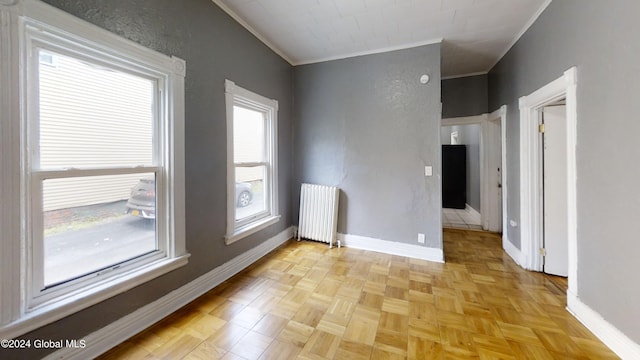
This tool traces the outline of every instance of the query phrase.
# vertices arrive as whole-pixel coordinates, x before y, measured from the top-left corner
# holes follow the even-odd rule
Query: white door
[[[568,211],[567,192],[566,116],[566,105],[544,107],[543,112],[544,131],[543,138],[543,176],[544,246],[546,253],[544,260],[544,273],[568,277],[568,238],[567,215]]]
[[[502,232],[502,180],[501,173],[502,169],[501,138],[501,126],[500,119],[487,122],[488,130],[488,139],[486,149],[488,152],[488,159],[487,170],[489,191],[488,194],[488,210],[489,214],[488,219],[488,230],[494,232]]]

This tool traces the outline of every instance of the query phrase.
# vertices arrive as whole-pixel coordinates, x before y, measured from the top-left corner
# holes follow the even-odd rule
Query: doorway
[[[566,71],[564,75],[531,94],[520,99],[520,236],[523,265],[526,269],[537,271],[549,271],[550,265],[549,252],[556,251],[545,247],[554,241],[545,231],[561,233],[566,240],[566,255],[557,252],[560,264],[566,262],[568,281],[567,298],[574,298],[577,293],[577,260],[576,153],[577,119],[576,106],[577,70],[575,67]],[[551,152],[545,155],[545,140],[551,139]],[[563,114],[562,120],[550,123],[558,113]],[[558,149],[564,149],[564,159],[556,161],[560,153]],[[555,104],[564,106],[564,110],[551,110]],[[565,244],[555,243],[552,246],[565,248]],[[548,167],[545,175],[545,159]],[[558,224],[562,225],[554,230]],[[545,213],[545,200],[547,209]]]
[[[482,146],[483,164],[481,177],[484,179],[483,184],[483,204],[481,212],[487,215],[483,217],[483,228],[491,232],[506,233],[506,193],[506,159],[505,155],[506,143],[506,128],[505,124],[506,118],[506,106],[502,106],[501,108],[487,116],[487,121],[483,122],[482,137]]]
[[[484,230],[503,234],[503,242],[508,241],[504,237],[506,233],[507,198],[506,159],[506,120],[507,106],[503,105],[497,110],[491,113],[474,116],[442,119],[441,141],[443,145],[451,144],[452,133],[456,132],[454,137],[459,140],[467,131],[461,133],[460,130],[474,126],[479,130],[479,144],[475,145],[479,152],[479,201],[473,202],[480,205],[474,209],[472,205],[460,210],[443,209],[443,226],[450,227]]]

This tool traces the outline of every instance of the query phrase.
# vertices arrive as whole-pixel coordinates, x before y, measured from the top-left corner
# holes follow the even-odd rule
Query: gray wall
[[[518,97],[529,94],[562,75],[564,71],[575,65],[578,69],[577,111],[578,115],[577,156],[578,295],[581,300],[637,343],[640,343],[640,309],[637,265],[640,247],[635,226],[639,222],[640,194],[637,190],[640,177],[638,135],[640,131],[640,100],[640,42],[636,39],[640,31],[640,1],[563,0],[553,1],[534,24],[489,74],[489,102],[491,111],[507,103],[508,218],[519,222],[519,128]],[[519,229],[510,227],[508,237],[516,246],[520,246]]]
[[[489,112],[488,99],[488,74],[448,79],[442,80],[442,118],[450,118],[472,116],[484,114]],[[450,144],[450,131],[459,131],[460,144],[467,145],[467,204],[479,212],[480,208],[480,157],[479,153],[480,125],[471,125],[469,126],[460,126],[443,128],[441,135],[443,144]]]
[[[483,114],[489,112],[488,105],[488,75],[482,75],[472,76],[442,80],[442,118],[447,118],[471,116]]]
[[[451,132],[458,131],[458,144],[466,145],[466,180],[467,204],[480,213],[481,207],[481,201],[480,194],[481,190],[480,183],[480,124],[471,124],[473,125],[453,126],[441,127],[441,140],[443,145],[451,143]]]
[[[458,126],[459,135],[462,139],[462,144],[466,144],[467,156],[467,204],[480,213],[481,208],[480,191],[481,190],[480,183],[480,125],[478,124],[470,125]]]
[[[418,245],[417,233],[426,233],[426,247],[442,248],[441,211],[441,198],[440,99],[440,43],[410,49],[296,67],[295,72],[295,154],[296,183],[294,197],[294,210],[298,205],[299,183],[306,182],[336,185],[342,189],[338,232]],[[419,76],[428,73],[432,79],[426,86],[419,83]],[[434,176],[424,177],[424,165],[432,165]]]
[[[291,198],[292,130],[291,121],[292,99],[292,67],[269,49],[209,0],[142,0],[133,2],[126,0],[46,0],[51,4],[129,39],[168,55],[175,55],[187,61],[186,88],[186,246],[191,255],[188,265],[118,296],[28,334],[28,338],[53,339],[78,339],[153,301],[264,241],[291,225]],[[279,162],[279,198],[282,220],[270,228],[228,246],[224,244],[226,220],[226,126],[224,88],[225,78],[267,97],[279,100],[278,132]],[[0,354],[3,359],[9,356],[24,358],[27,354],[22,353]],[[49,350],[35,351],[29,357],[37,358]]]

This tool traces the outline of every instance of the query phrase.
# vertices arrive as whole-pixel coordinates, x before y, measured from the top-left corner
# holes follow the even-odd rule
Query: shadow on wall
[[[348,219],[347,211],[339,211],[338,216],[338,233],[346,234],[346,226]],[[340,207],[344,209],[348,209],[348,197],[345,192],[344,190],[340,190],[339,195],[339,199]]]

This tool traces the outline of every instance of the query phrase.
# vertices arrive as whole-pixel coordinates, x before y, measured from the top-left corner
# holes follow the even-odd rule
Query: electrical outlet
[[[424,244],[425,242],[425,234],[419,233],[418,236],[418,243]]]
[[[510,220],[510,226],[512,227],[516,227],[518,224],[516,221],[512,220]]]

